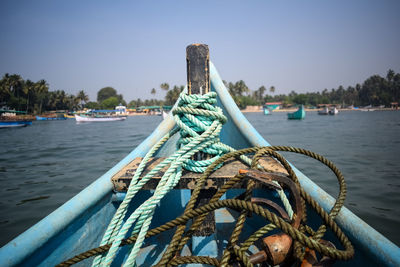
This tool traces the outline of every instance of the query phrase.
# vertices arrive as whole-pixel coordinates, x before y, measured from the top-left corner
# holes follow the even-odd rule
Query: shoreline
[[[278,109],[271,111],[271,113],[276,112],[293,112],[297,110],[297,108],[288,108],[284,109]],[[368,110],[375,111],[399,111],[400,109],[398,110],[390,108],[371,108]],[[241,113],[246,113],[263,112],[263,109],[244,109],[239,111],[243,112]],[[346,108],[342,108],[337,110],[340,112],[341,111],[363,111],[368,109],[354,109]],[[308,112],[317,112],[321,109],[313,109],[305,108],[304,110]]]

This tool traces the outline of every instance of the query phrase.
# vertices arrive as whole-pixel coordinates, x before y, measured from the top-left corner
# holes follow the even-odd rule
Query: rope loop
[[[221,125],[225,123],[227,119],[221,108],[215,106],[217,94],[214,92],[210,92],[203,95],[188,95],[182,92],[181,94],[176,108],[172,111],[176,122],[180,127],[180,133],[181,137],[177,143],[177,147],[178,149],[192,142],[197,138],[202,138],[207,130],[213,125]],[[190,171],[198,173],[203,173],[208,166],[213,162],[218,159],[224,154],[230,151],[229,148],[220,145],[219,135],[219,131],[207,138],[214,140],[210,145],[203,148],[198,152],[207,155],[207,159],[201,159],[198,157],[186,160],[182,165],[183,168]],[[217,168],[218,168],[223,165],[218,165]]]

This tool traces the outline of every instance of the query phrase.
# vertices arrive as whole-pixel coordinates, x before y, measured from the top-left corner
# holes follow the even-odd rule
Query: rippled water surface
[[[121,122],[113,122],[76,124],[75,120],[59,121],[35,121],[32,126],[18,129],[0,129],[0,193],[0,247],[57,208],[104,173],[118,162],[151,133],[161,121],[160,116],[135,116]],[[336,116],[320,116],[315,112],[308,112],[305,121],[288,121],[285,113],[276,112],[269,116],[258,113],[249,113],[245,116],[272,145],[289,145],[305,148],[321,154],[332,161],[342,170],[348,185],[347,207],[397,244],[400,244],[400,211],[398,207],[400,203],[400,163],[400,112],[385,111],[365,112],[342,112]],[[328,192],[336,197],[338,187],[334,176],[317,162],[300,156],[287,155],[290,161]]]

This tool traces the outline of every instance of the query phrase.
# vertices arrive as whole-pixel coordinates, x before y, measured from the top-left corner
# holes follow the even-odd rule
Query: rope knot
[[[188,95],[182,92],[179,98],[177,107],[172,111],[176,122],[180,130],[180,138],[177,143],[178,149],[191,143],[196,139],[200,140],[200,144],[205,142],[210,143],[198,152],[207,154],[207,159],[188,159],[183,163],[183,167],[189,171],[201,173],[213,162],[228,151],[224,146],[220,145],[219,134],[222,128],[222,126],[227,120],[221,108],[215,106],[217,94],[214,92],[210,92],[203,95]]]

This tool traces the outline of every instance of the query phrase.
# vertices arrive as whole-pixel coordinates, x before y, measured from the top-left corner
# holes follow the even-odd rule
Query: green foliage
[[[253,97],[247,96],[235,96],[234,99],[235,103],[237,104],[240,109],[244,109],[248,106],[260,105],[259,104],[259,102],[255,99]]]
[[[168,91],[165,98],[165,105],[172,105],[176,102],[179,97],[180,93],[183,91],[184,87],[185,86],[179,86],[181,87],[175,86],[174,85],[173,89]]]
[[[104,109],[113,109],[120,104],[119,100],[117,96],[113,96],[106,99],[102,102],[101,101],[100,107]]]
[[[93,109],[108,108],[112,109],[116,106],[120,104],[133,108],[145,105],[152,106],[173,105],[178,98],[184,87],[175,85],[170,91],[169,83],[163,83],[159,86],[167,92],[164,100],[151,99],[149,100],[133,100],[127,104],[123,98],[122,94],[118,94],[114,88],[110,87],[105,87],[99,90],[97,97],[98,102],[90,102],[86,93],[82,89],[76,96],[69,94],[62,90],[49,91],[49,86],[45,80],[40,80],[36,82],[25,80],[19,75],[5,73],[0,82],[0,105],[9,107],[9,108],[36,114],[51,110],[76,110],[85,107]],[[267,90],[265,86],[260,86],[256,91],[251,91],[244,81],[240,80],[234,83],[223,81],[237,104],[240,108],[244,108],[248,105],[261,105],[266,102],[283,102],[284,105],[295,104],[302,104],[315,106],[319,104],[332,104],[361,106],[372,105],[376,106],[381,105],[390,106],[390,102],[400,102],[400,74],[389,69],[385,77],[374,75],[365,80],[362,84],[358,84],[345,88],[342,86],[330,90],[325,89],[320,92],[303,93],[299,94],[293,91],[286,95],[283,94],[275,95],[276,90],[274,86],[269,86],[269,91],[270,95],[266,94]],[[157,92],[154,87],[151,91],[153,95]]]
[[[162,83],[160,86],[160,88],[166,91],[170,90],[169,89],[169,84],[167,83]]]
[[[292,90],[288,95],[263,95],[266,90],[264,86],[261,86],[258,90],[254,91],[250,94],[253,100],[260,105],[264,102],[283,102],[284,105],[295,104],[302,104],[315,106],[319,104],[335,104],[345,106],[353,105],[358,106],[374,105],[375,106],[381,105],[390,106],[390,102],[400,102],[400,74],[396,73],[392,70],[388,70],[386,77],[382,77],[378,75],[373,75],[362,83],[362,85],[358,84],[354,86],[349,86],[345,89],[342,85],[335,89],[325,89],[321,92],[315,92],[298,94]],[[237,104],[242,107],[245,103],[249,103],[240,98],[244,91],[239,88],[244,88],[244,82],[240,81],[235,83],[223,81]],[[276,89],[273,85],[269,88],[270,93],[275,93]]]
[[[115,97],[117,96],[117,92],[114,88],[110,87],[105,87],[101,89],[100,89],[97,94],[97,102],[101,103],[105,100],[111,97]]]
[[[100,109],[100,107],[99,103],[95,102],[90,102],[86,103],[85,107],[89,109]]]
[[[65,93],[63,90],[49,91],[49,86],[45,80],[40,80],[36,82],[25,80],[19,75],[13,74],[14,75],[5,74],[0,81],[0,104],[16,110],[25,111],[29,113],[39,114],[45,111],[52,110],[73,110],[78,108],[79,100],[74,95]]]

